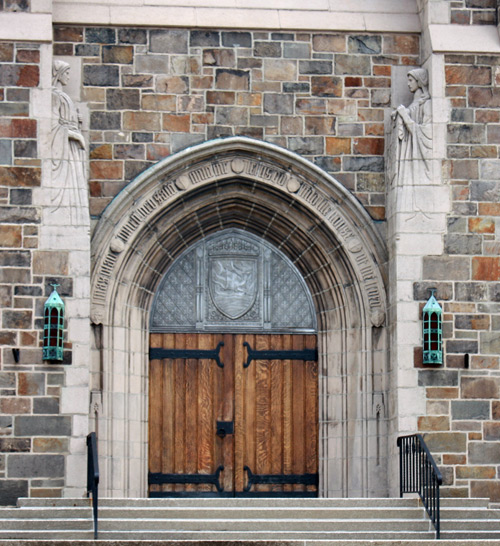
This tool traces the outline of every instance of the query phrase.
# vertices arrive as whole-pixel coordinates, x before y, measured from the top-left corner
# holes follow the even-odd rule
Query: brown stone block
[[[358,108],[358,119],[361,121],[373,121],[384,122],[384,109],[368,108]]]
[[[241,70],[221,69],[216,69],[216,89],[239,90],[249,90],[250,82],[250,76],[248,71]]]
[[[8,247],[13,248],[22,246],[22,230],[21,226],[11,225],[0,225],[0,245],[3,247]]]
[[[183,76],[161,76],[157,78],[156,86],[156,90],[161,93],[176,94],[181,94],[185,93],[189,91],[189,81],[187,77]]]
[[[500,88],[478,87],[471,87],[468,94],[469,102],[470,107],[487,108],[500,108]]]
[[[478,210],[478,214],[482,216],[500,216],[500,203],[479,203]]]
[[[335,134],[335,118],[331,117],[325,117],[309,116],[305,118],[305,135],[326,135]]]
[[[237,94],[236,101],[238,105],[247,106],[262,106],[262,94],[258,93],[251,93],[241,92]]]
[[[342,77],[330,76],[311,76],[311,94],[316,96],[335,97],[342,97],[343,92],[342,81]]]
[[[123,113],[123,126],[125,130],[138,131],[144,130],[149,131],[158,131],[161,129],[160,114],[147,112],[134,112],[128,111]]]
[[[66,438],[33,438],[33,452],[46,453],[63,453],[68,451],[69,445],[69,440]]]
[[[385,219],[385,207],[383,206],[376,206],[370,205],[365,207],[368,213],[373,220],[381,221]]]
[[[233,49],[204,49],[203,52],[203,65],[214,66],[220,66],[232,68],[236,66],[236,60],[235,53]]]
[[[190,132],[190,114],[163,114],[163,130],[171,132]]]
[[[326,101],[323,99],[298,99],[296,102],[296,112],[302,114],[311,115],[326,114]]]
[[[443,487],[439,489],[442,497],[447,498],[465,498],[469,497],[469,491],[467,487]]]
[[[380,136],[380,137],[384,136],[384,124],[382,123],[367,123],[364,128],[365,130],[365,135],[370,136]]]
[[[192,123],[195,124],[199,124],[204,125],[213,124],[214,122],[214,114],[212,113],[193,113],[192,115],[191,113],[192,119]]]
[[[43,275],[68,275],[68,252],[64,251],[35,251],[33,254],[33,270],[34,274]]]
[[[452,65],[454,66],[445,66],[445,76],[447,84],[460,84],[469,85],[473,82],[476,85],[491,85],[491,67],[469,66]]]
[[[14,48],[12,43],[0,43],[0,62],[12,62],[14,59]]]
[[[458,464],[465,465],[467,461],[466,460],[466,455],[456,454],[443,454],[442,458],[443,464],[448,465],[456,465]]]
[[[496,420],[500,420],[500,401],[492,401],[492,419]]]
[[[475,123],[500,123],[500,112],[497,110],[485,110],[481,109],[475,111]]]
[[[155,143],[151,143],[147,145],[147,159],[150,161],[158,161],[170,155],[170,146],[166,144]]]
[[[450,86],[446,87],[445,92],[446,97],[464,97],[466,96],[467,88],[464,86]]]
[[[446,452],[465,452],[467,444],[467,439],[466,434],[459,432],[437,432],[435,433],[429,433],[424,435],[425,442],[431,452],[437,452],[441,453]]]
[[[470,153],[471,157],[480,158],[497,158],[497,147],[492,145],[485,145],[481,146],[480,145],[476,146],[470,146]]]
[[[281,82],[259,81],[253,80],[252,87],[252,91],[256,93],[272,92],[277,93],[281,93]]]
[[[491,479],[495,478],[496,474],[496,468],[491,466],[456,466],[456,479]]]
[[[59,42],[83,42],[83,27],[69,27],[55,26],[54,29],[54,41]]]
[[[289,116],[282,116],[280,122],[281,120],[281,133],[284,135],[302,135],[304,131],[303,117],[297,117]]]
[[[459,395],[459,391],[458,387],[427,387],[426,392],[428,399],[456,399]]]
[[[473,355],[471,362],[471,369],[499,369],[499,358],[493,356]]]
[[[213,84],[214,80],[213,76],[207,76],[209,75],[205,76],[193,76],[191,79],[191,87],[194,89],[209,89],[213,87]]]
[[[458,179],[463,179],[468,180],[473,179],[477,179],[479,175],[478,162],[477,160],[453,160],[449,162],[450,168],[450,174],[451,178]]]
[[[330,137],[326,137],[326,153],[329,155],[336,155],[351,154],[351,138]]]
[[[496,257],[472,257],[472,279],[475,280],[496,281],[500,280],[500,258]]]
[[[20,341],[22,346],[36,346],[38,341],[38,337],[37,332],[21,332],[20,337]]]
[[[468,399],[494,399],[499,397],[500,387],[500,378],[492,377],[461,377],[461,387],[462,397]]]
[[[91,178],[100,180],[121,179],[123,178],[123,162],[119,161],[90,161],[90,172]]]
[[[236,96],[235,92],[229,91],[208,91],[206,97],[207,104],[228,105],[236,104],[235,103]]]
[[[471,481],[471,496],[479,498],[489,498],[491,502],[500,502],[500,481],[494,480],[488,480],[486,481]]]
[[[18,187],[38,187],[41,183],[41,168],[17,167],[0,167],[0,185]]]
[[[29,452],[31,448],[31,440],[28,438],[0,438],[0,452],[8,452],[12,453]]]
[[[485,330],[489,329],[490,323],[490,319],[489,315],[455,315],[455,328],[459,329],[470,330]]]
[[[427,432],[428,431],[450,431],[450,426],[449,417],[444,415],[442,416],[423,416],[418,418],[418,430]]]
[[[489,441],[500,441],[500,423],[494,422],[485,422],[483,428],[484,440]]]
[[[109,144],[101,144],[99,145],[92,145],[90,152],[90,159],[112,159],[112,146]]]
[[[0,413],[7,414],[24,414],[31,413],[31,399],[27,398],[9,397],[0,398]]]
[[[353,140],[353,153],[363,155],[383,155],[384,151],[384,138],[357,138]]]
[[[389,65],[375,65],[373,68],[373,72],[374,76],[384,76],[391,77],[391,66]]]
[[[40,396],[45,394],[45,374],[41,373],[33,373],[23,372],[18,374],[18,394],[24,396]]]
[[[345,78],[344,83],[345,87],[361,87],[363,82],[361,77],[348,76],[346,77]]]
[[[25,50],[18,50],[16,56],[16,62],[21,63],[34,63],[36,64],[40,62],[40,52],[37,50],[23,49]]]
[[[0,137],[13,138],[36,138],[37,134],[37,123],[35,120],[27,119],[0,119]]]
[[[9,329],[11,328],[16,329],[31,329],[32,325],[33,311],[22,311],[4,310],[2,318],[2,327]]]
[[[148,110],[156,112],[159,111],[164,111],[175,112],[177,99],[175,95],[149,94],[144,94],[142,98],[141,104],[143,110]]]
[[[179,103],[179,111],[190,112],[201,112],[205,111],[205,105],[203,96],[195,95],[187,95],[185,96],[181,96],[178,101]]]
[[[346,37],[343,35],[317,34],[313,35],[313,49],[318,52],[346,52]]]
[[[62,496],[62,490],[58,488],[30,488],[29,496],[35,498],[56,498]]]
[[[363,81],[363,85],[367,88],[386,88],[391,86],[391,82],[390,78],[386,78],[378,77],[380,78],[370,77],[365,77]]]
[[[119,46],[113,45],[111,46],[102,46],[102,59],[103,63],[120,64],[133,64],[133,46]]]
[[[482,434],[481,432],[469,432],[468,435],[468,440],[471,441],[477,440],[481,440],[483,439]]]
[[[420,45],[419,36],[415,35],[385,35],[383,42],[383,53],[406,55],[419,55]]]
[[[495,233],[495,222],[491,218],[475,217],[469,217],[468,222],[469,232],[478,233]]]

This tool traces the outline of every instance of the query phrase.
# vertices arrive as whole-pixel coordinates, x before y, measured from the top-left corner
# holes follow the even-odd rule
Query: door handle
[[[216,428],[216,435],[220,437],[220,438],[224,438],[228,434],[234,434],[234,422],[232,421],[217,421]]]

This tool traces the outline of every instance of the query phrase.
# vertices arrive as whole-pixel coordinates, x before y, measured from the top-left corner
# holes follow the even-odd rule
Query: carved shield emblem
[[[216,308],[224,315],[229,318],[234,320],[240,318],[251,309],[255,301],[257,294],[258,279],[257,270],[257,259],[250,258],[230,257],[214,257],[210,259],[209,274],[209,287],[212,300]]]

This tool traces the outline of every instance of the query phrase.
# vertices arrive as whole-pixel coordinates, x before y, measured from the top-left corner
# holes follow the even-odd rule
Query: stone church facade
[[[171,335],[270,335],[315,334],[318,356],[314,443],[319,496],[341,497],[384,496],[398,494],[397,436],[422,432],[442,472],[445,496],[500,498],[500,47],[496,0],[377,0],[352,4],[322,0],[257,3],[251,8],[216,0],[109,3],[68,0],[2,0],[0,15],[0,334],[0,503],[11,504],[20,496],[83,496],[86,484],[86,435],[98,432],[102,496],[146,497],[156,438],[151,428],[155,382],[150,380],[150,356],[156,331]],[[421,68],[427,100],[427,149],[403,158],[391,149],[399,107],[413,102],[408,72]],[[66,307],[64,361],[43,361],[44,304],[55,282]],[[432,287],[443,310],[443,365],[424,365],[422,353],[422,310]],[[227,298],[215,296],[212,249],[216,248],[222,265],[246,268],[246,295],[254,266],[255,293],[228,310]],[[60,164],[67,142],[59,139],[61,126],[84,152],[80,168],[61,175]],[[71,122],[54,105],[57,85],[75,114]],[[165,321],[157,326],[151,318],[163,300]],[[274,290],[273,272],[281,266],[284,288]],[[419,176],[391,176],[405,165]],[[292,322],[310,304],[312,319]],[[243,403],[233,398],[236,421]],[[416,120],[412,138],[425,122]],[[186,272],[188,256],[198,256]]]

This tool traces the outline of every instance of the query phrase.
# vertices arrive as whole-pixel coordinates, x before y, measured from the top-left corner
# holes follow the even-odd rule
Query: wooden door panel
[[[316,362],[268,356],[254,359],[245,367],[248,354],[243,344],[247,342],[254,351],[266,351],[300,351],[317,347],[315,335],[151,334],[151,348],[183,350],[187,356],[180,358],[155,358],[150,362],[149,443],[150,472],[166,475],[213,475],[223,465],[219,480],[225,494],[233,492],[244,495],[315,494],[318,486],[286,482],[286,476],[316,475],[318,466],[318,382]],[[206,483],[167,483],[150,485],[150,492],[156,495],[201,494],[217,494],[215,485]],[[190,358],[193,350],[214,350],[222,340],[224,344],[220,351],[221,369],[213,358]],[[234,422],[234,433],[221,438],[216,435],[216,421]],[[261,478],[247,492],[249,472]],[[281,475],[281,483],[273,479]]]

